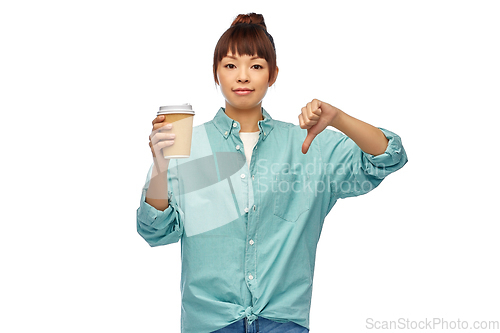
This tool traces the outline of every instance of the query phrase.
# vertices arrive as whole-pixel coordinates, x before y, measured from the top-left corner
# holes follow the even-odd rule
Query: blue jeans
[[[307,333],[310,331],[308,329],[297,324],[292,322],[283,323],[279,323],[260,317],[254,321],[251,325],[248,325],[246,317],[234,323],[211,333]]]

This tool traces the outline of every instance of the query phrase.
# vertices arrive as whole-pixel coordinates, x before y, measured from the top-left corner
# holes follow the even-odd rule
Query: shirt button
[[[238,145],[236,145],[236,149],[239,150],[240,148],[240,146]]]
[[[252,180],[255,180],[255,176],[253,174],[252,176]]]
[[[253,208],[254,212],[256,210],[256,206],[254,204]]]
[[[243,210],[247,213],[249,212],[249,208],[248,207]]]
[[[249,277],[248,275],[249,280],[253,280],[254,277],[250,274]]]
[[[250,245],[253,245],[254,243],[253,239],[252,241],[251,239],[249,242]]]
[[[228,133],[227,130],[224,134],[225,135],[229,134]]]
[[[237,123],[233,123],[233,127],[237,127]]]
[[[241,174],[240,178],[241,177],[243,180],[245,178],[245,174]]]

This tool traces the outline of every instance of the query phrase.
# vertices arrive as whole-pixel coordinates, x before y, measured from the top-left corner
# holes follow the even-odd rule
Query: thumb
[[[317,134],[312,133],[308,131],[308,133],[306,137],[302,146],[302,153],[305,154],[306,154],[312,142],[316,136]]]

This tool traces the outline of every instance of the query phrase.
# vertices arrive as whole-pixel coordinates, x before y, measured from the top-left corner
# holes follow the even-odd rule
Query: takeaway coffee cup
[[[163,152],[164,158],[172,159],[181,158],[186,158],[190,156],[192,133],[194,112],[190,104],[179,105],[161,106],[158,111],[157,115],[164,115],[165,117],[164,122],[172,123],[171,133],[175,133],[174,145],[163,148]]]

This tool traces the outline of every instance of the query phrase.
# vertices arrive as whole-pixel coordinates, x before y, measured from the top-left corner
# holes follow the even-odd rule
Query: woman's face
[[[274,83],[275,79],[269,83],[269,68],[266,60],[257,56],[240,55],[229,52],[227,56],[222,59],[218,67],[217,72],[218,79],[221,89],[226,101],[226,106],[229,105],[235,109],[244,110],[261,107],[261,103],[269,87]]]

